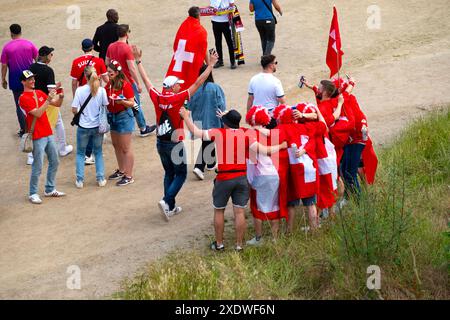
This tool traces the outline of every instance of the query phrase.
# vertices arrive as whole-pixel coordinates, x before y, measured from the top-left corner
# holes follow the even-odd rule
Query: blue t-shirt
[[[263,2],[264,1],[265,1],[269,8],[272,6],[272,0],[254,0],[250,0],[250,3],[253,4],[255,11],[255,20],[274,20],[273,16],[271,12]]]

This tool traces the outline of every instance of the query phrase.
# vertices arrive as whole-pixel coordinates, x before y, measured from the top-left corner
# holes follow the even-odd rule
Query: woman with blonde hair
[[[109,113],[108,116],[111,129],[111,137],[115,152],[118,164],[118,168],[113,174],[109,176],[109,180],[118,180],[116,186],[125,186],[134,182],[133,176],[134,156],[131,146],[132,133],[135,127],[134,122],[134,114],[132,110],[135,103],[134,98],[134,92],[132,86],[127,80],[122,67],[118,61],[113,60],[108,64],[107,68],[110,81],[105,87],[109,102],[108,109]]]
[[[95,68],[91,66],[87,66],[84,71],[87,80],[87,84],[78,88],[75,93],[74,99],[72,105],[72,112],[75,114],[80,114],[77,132],[76,176],[76,187],[81,189],[84,185],[84,165],[86,148],[90,139],[93,139],[93,153],[95,157],[96,174],[96,178],[98,186],[103,187],[107,184],[104,174],[104,164],[102,151],[102,147],[104,134],[99,133],[100,119],[100,114],[101,108],[105,108],[108,104],[108,100],[106,90],[100,86],[100,80]]]

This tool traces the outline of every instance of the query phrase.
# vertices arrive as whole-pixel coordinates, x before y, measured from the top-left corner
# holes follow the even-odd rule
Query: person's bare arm
[[[142,89],[139,76],[138,75],[135,65],[135,60],[127,60],[127,64],[132,78],[135,82],[138,88],[139,93],[142,93]]]
[[[74,79],[72,79],[72,91],[73,97],[75,97],[75,93],[78,87],[78,80]]]
[[[338,100],[338,105],[336,109],[333,114],[335,121],[337,121],[340,117],[342,110],[342,108],[344,103],[344,99],[342,95],[343,94],[340,94]]]
[[[115,101],[115,104],[123,105],[126,108],[130,108],[134,106],[134,97],[126,100],[121,100]]]
[[[2,87],[5,89],[7,89],[7,85],[8,85],[6,78],[8,68],[6,64],[2,64],[1,70],[2,82]]]
[[[301,119],[305,119],[313,121],[318,119],[318,115],[315,113],[303,113],[298,110],[294,110],[293,113],[294,120],[295,119],[297,120]]]
[[[135,59],[137,64],[138,70],[138,71],[147,90],[148,91],[149,91],[154,87],[146,73],[146,72],[142,64],[142,50],[140,49],[135,45],[133,45],[132,48]]]
[[[346,87],[346,92],[350,94],[351,94],[354,88],[355,84],[354,78],[353,77],[349,77],[348,80],[349,80],[349,84],[347,88]]]
[[[47,99],[43,105],[39,108],[37,108],[29,112],[29,114],[38,118],[40,118],[46,111],[50,105],[54,105],[54,106],[58,104],[58,100],[61,100],[57,97],[56,90],[52,90],[49,94]]]
[[[101,78],[105,85],[109,82],[109,78],[108,74],[105,74],[101,76]]]
[[[282,9],[278,1],[279,0],[273,0],[272,3],[275,8],[279,13],[282,17],[283,14]]]
[[[287,147],[287,142],[285,141],[279,145],[269,146],[265,146],[258,142],[256,142],[250,146],[250,148],[251,150],[260,154],[267,155],[269,156],[280,151],[280,150],[288,148]]]
[[[250,94],[248,95],[247,108],[247,112],[252,108],[254,100],[254,96]]]
[[[184,120],[186,125],[188,129],[195,137],[203,139],[205,131],[200,129],[195,125],[190,117],[189,118],[190,113],[185,107],[181,107],[180,110],[180,115],[183,120]]]
[[[191,96],[193,96],[198,89],[206,80],[213,69],[213,66],[217,63],[218,59],[218,55],[216,52],[212,52],[214,53],[210,54],[208,67],[207,68],[197,79],[194,84],[192,84],[188,89],[190,97]]]

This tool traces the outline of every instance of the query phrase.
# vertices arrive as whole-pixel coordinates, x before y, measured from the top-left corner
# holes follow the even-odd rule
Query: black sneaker
[[[121,172],[117,169],[113,174],[108,177],[109,180],[118,180],[123,178],[124,177],[124,173]]]
[[[140,136],[142,137],[146,137],[150,135],[154,132],[155,132],[155,131],[157,127],[156,125],[149,126],[147,125],[145,130],[141,130],[140,132]]]
[[[224,245],[223,244],[220,246],[217,245],[217,241],[214,241],[210,246],[211,250],[218,251],[224,251],[225,249]]]
[[[235,63],[231,65],[230,68],[231,69],[233,70],[237,68],[237,67]]]
[[[129,177],[123,176],[121,180],[116,183],[116,186],[124,186],[134,183],[134,182],[133,178]]]
[[[213,68],[215,68],[216,69],[224,66],[224,63],[219,61],[217,62],[216,63]]]

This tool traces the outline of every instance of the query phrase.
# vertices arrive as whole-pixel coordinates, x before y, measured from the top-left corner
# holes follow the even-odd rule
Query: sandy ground
[[[65,199],[45,199],[43,206],[31,206],[27,200],[30,167],[25,166],[25,155],[18,152],[17,121],[10,91],[0,90],[0,146],[2,190],[0,194],[0,298],[67,299],[104,298],[118,290],[120,281],[125,277],[132,275],[149,261],[161,256],[174,248],[205,244],[205,237],[212,234],[211,192],[213,175],[209,174],[204,182],[196,182],[191,174],[178,199],[185,212],[168,223],[162,220],[156,205],[162,194],[162,172],[155,146],[155,137],[144,138],[135,137],[133,142],[136,157],[135,172],[136,183],[123,189],[110,185],[103,189],[96,188],[93,166],[86,169],[86,189],[78,190],[74,187],[75,155],[62,159],[57,178],[57,187],[69,194]],[[447,0],[421,1],[400,1],[381,0],[377,2],[381,12],[381,30],[369,30],[366,25],[368,7],[373,1],[337,0],[345,54],[345,72],[352,74],[357,80],[356,94],[369,118],[373,138],[378,146],[390,141],[411,119],[450,101],[450,96],[444,94],[450,72],[450,11]],[[170,60],[173,38],[190,5],[206,5],[207,1],[168,0],[164,1],[78,1],[82,16],[80,31],[66,29],[67,8],[73,1],[1,1],[0,24],[0,44],[8,40],[8,26],[12,23],[21,23],[25,37],[32,40],[38,47],[45,44],[57,48],[52,66],[65,88],[70,88],[69,72],[71,61],[79,55],[80,40],[93,35],[96,27],[104,22],[104,14],[109,7],[118,8],[122,22],[131,24],[131,41],[144,49],[144,65],[154,83],[161,83]],[[285,15],[279,20],[275,53],[278,57],[278,76],[283,82],[291,104],[306,100],[313,101],[312,93],[296,88],[300,73],[316,82],[328,75],[325,57],[333,1],[285,0],[283,4]],[[217,82],[224,88],[229,106],[244,112],[248,80],[259,71],[258,60],[260,53],[259,38],[245,1],[240,1],[246,29],[243,38],[248,63],[234,71],[224,68],[213,73]],[[75,264],[81,268],[82,290],[67,290],[67,268]],[[69,143],[75,143],[75,131],[69,124],[71,99],[66,99],[62,111]],[[107,174],[116,168],[112,146],[108,139],[104,148]],[[145,94],[144,107],[147,120],[155,121],[153,107]],[[213,47],[211,25],[208,18],[202,21],[210,34],[210,47]]]

